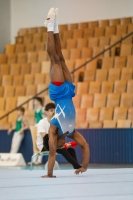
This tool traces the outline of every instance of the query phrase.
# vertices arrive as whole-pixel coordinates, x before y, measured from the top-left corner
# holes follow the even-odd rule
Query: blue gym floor
[[[79,200],[77,199],[84,200],[133,200],[133,165],[98,165],[96,164],[90,165],[88,171],[82,174],[76,176],[73,170],[70,165],[66,164],[67,165],[60,165],[61,170],[54,171],[54,175],[58,178],[44,179],[39,177],[42,175],[46,175],[46,171],[44,170],[44,166],[34,166],[32,171],[29,170],[29,166],[24,168],[17,167],[11,168],[0,168],[0,200],[56,200]]]

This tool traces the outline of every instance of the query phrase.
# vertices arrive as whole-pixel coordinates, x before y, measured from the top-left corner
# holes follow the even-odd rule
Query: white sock
[[[55,34],[59,33],[58,22],[59,21],[55,20],[54,30],[54,34]]]
[[[47,32],[52,31],[54,32],[55,20],[49,20],[47,26]]]

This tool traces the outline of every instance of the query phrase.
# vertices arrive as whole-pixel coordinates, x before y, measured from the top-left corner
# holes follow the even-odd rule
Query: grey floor
[[[53,172],[58,177],[54,179],[44,179],[39,177],[47,173],[42,166],[38,167],[34,167],[33,171],[29,171],[29,168],[24,168],[27,170],[18,167],[16,168],[0,168],[0,200],[58,200],[79,200],[77,199],[84,200],[133,200],[133,168],[130,168],[126,165],[112,165],[111,167],[107,165],[99,165],[102,167],[98,167],[98,165],[93,165],[89,168],[87,172],[77,176],[74,174],[74,170],[67,167],[67,164],[65,168],[62,164],[61,169]],[[131,167],[133,165],[128,165]]]

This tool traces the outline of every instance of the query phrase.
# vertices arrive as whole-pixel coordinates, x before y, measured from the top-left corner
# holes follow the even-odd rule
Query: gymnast
[[[50,151],[48,161],[48,170],[47,175],[41,176],[44,178],[53,178],[57,177],[53,175],[53,169],[55,161],[56,155],[56,149],[63,146],[65,143],[65,138],[66,136],[74,140],[77,144],[81,146],[82,153],[83,159],[82,166],[78,169],[75,170],[75,175],[86,171],[88,166],[90,154],[89,148],[88,144],[82,135],[74,129],[75,123],[75,110],[72,99],[75,95],[75,87],[72,83],[72,77],[70,72],[65,63],[64,58],[62,54],[58,26],[58,8],[51,8],[48,13],[46,21],[44,22],[44,26],[47,27],[47,51],[51,62],[50,69],[50,77],[51,81],[49,87],[49,93],[50,99],[54,101],[56,106],[55,110],[55,114],[50,122],[49,135],[49,149]]]

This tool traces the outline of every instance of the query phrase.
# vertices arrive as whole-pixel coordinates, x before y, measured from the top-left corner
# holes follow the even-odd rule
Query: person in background
[[[42,98],[38,97],[35,97],[34,100],[33,105],[34,103],[34,108],[35,116],[36,124],[38,124],[38,123],[43,117],[43,102]]]
[[[29,128],[28,120],[26,119],[24,115],[25,111],[26,110],[22,107],[19,107],[17,111],[17,116],[18,114],[16,121],[16,125],[15,127],[11,127],[8,131],[8,135],[9,134],[15,129],[15,130],[12,140],[11,148],[10,153],[17,153],[19,149],[21,144],[24,137],[24,131]]]
[[[43,101],[41,97],[35,97],[34,100],[33,105],[34,103],[34,111],[35,115],[36,127],[37,125],[42,118],[43,120],[43,114],[45,116],[43,109],[44,111],[43,106]],[[34,156],[33,163],[33,164],[38,165],[42,163],[42,158],[44,158],[40,155],[35,157]]]
[[[47,116],[48,117],[45,117],[41,120],[40,121],[37,125],[37,138],[36,143],[39,150],[42,151],[43,147],[43,138],[47,133],[48,135],[48,131],[50,124],[51,123],[49,123],[54,114],[55,110],[55,104],[53,103],[48,103],[45,107],[45,112]]]
[[[45,107],[45,111],[47,115],[47,117],[43,118],[37,125],[37,139],[36,143],[38,148],[40,151],[41,152],[45,151],[49,151],[49,139],[48,132],[50,125],[50,121],[53,116],[55,112],[55,104],[53,103],[48,103]],[[81,168],[81,165],[78,163],[76,155],[74,148],[75,147],[77,146],[76,142],[69,142],[67,143],[66,143],[60,148],[56,150],[57,153],[62,154],[67,161],[72,164],[72,165],[74,169],[78,169]]]

